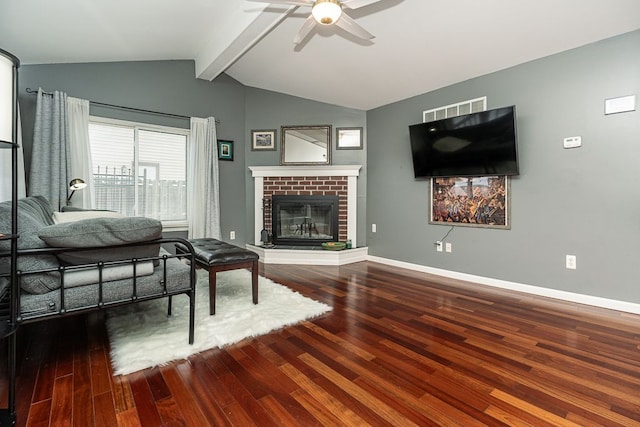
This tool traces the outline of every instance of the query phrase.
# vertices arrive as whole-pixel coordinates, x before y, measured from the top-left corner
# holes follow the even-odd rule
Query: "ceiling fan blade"
[[[334,23],[339,27],[352,34],[362,39],[369,40],[374,38],[375,36],[370,33],[357,23],[350,17],[344,12],[339,19]]]
[[[369,5],[377,2],[381,0],[344,0],[340,3],[346,8],[353,9],[355,9]]]
[[[294,44],[298,44],[302,42],[309,34],[311,30],[315,27],[316,21],[311,14],[305,21],[294,38]]]
[[[313,0],[272,0],[268,1],[260,0],[246,0],[248,1],[265,3],[280,4],[288,4],[304,6],[310,6],[313,4]]]

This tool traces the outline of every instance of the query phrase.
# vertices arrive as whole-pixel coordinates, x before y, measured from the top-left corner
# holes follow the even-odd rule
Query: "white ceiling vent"
[[[429,110],[423,111],[423,122],[429,122],[442,119],[486,110],[487,96],[478,98]]]

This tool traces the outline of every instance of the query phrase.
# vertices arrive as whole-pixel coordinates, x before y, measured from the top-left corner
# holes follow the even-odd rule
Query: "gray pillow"
[[[49,225],[53,224],[52,213],[46,214],[46,200],[39,196],[21,199],[18,203],[18,233],[20,237],[18,240],[18,248],[23,249],[46,247],[43,241],[40,240],[37,235],[38,230]],[[5,233],[11,232],[11,222],[12,214],[10,201],[0,203],[0,232]],[[0,250],[10,250],[10,240],[2,240],[0,243]]]
[[[48,201],[43,196],[34,196],[21,199],[18,202],[18,249],[44,248],[48,246],[37,235],[38,230],[52,223],[52,209]],[[22,276],[20,284],[24,291],[35,294],[45,293],[60,288],[59,275],[56,271],[47,273],[29,274]],[[60,264],[56,257],[51,255],[37,255],[33,256],[19,256],[17,268],[23,272],[53,268],[57,268]],[[0,230],[11,230],[11,201],[0,203]],[[0,241],[0,250],[10,250],[10,244],[9,240]],[[0,258],[0,265],[9,265],[10,259],[6,258]]]
[[[3,299],[8,292],[9,290],[9,279],[5,277],[0,277],[0,299]]]
[[[33,294],[43,294],[60,288],[60,274],[56,271],[43,273],[25,274],[21,277],[20,285],[22,289],[27,292]],[[17,266],[19,270],[24,273],[31,271],[46,269],[56,269],[61,265],[55,256],[47,255],[38,255],[36,256],[19,256]]]
[[[60,288],[60,277],[57,271],[43,273],[25,274],[32,271],[50,269],[56,269],[61,265],[55,256],[49,255],[22,255],[18,257],[17,268],[20,272],[25,273],[21,277],[20,285],[23,290],[29,293],[36,294],[42,294]],[[42,248],[47,246],[36,236],[20,236],[19,241],[24,239],[26,241],[30,240],[34,243],[32,248]],[[10,261],[8,257],[0,258],[0,269],[4,268],[8,269]]]
[[[162,225],[160,221],[154,219],[141,217],[109,218],[103,217],[51,225],[40,229],[38,236],[50,246],[57,247],[77,248],[90,247],[106,247],[129,243],[151,241],[162,237]],[[127,248],[90,250],[65,253],[58,256],[62,261],[71,264],[82,264],[136,258],[154,257],[159,254],[160,244],[152,244]]]
[[[41,228],[37,235],[50,246],[76,248],[98,246],[107,246],[153,240],[162,236],[162,226],[159,220],[143,217],[133,217],[115,218],[102,217],[98,218],[92,218],[76,221],[56,224]]]

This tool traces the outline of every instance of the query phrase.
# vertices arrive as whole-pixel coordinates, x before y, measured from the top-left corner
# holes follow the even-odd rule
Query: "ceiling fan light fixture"
[[[342,14],[342,8],[339,0],[316,0],[313,5],[312,10],[312,14],[314,18],[319,24],[326,25],[330,25],[334,23],[339,19]]]

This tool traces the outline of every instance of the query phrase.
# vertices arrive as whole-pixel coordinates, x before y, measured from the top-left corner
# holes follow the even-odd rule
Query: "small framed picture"
[[[363,148],[363,127],[343,127],[341,128],[336,128],[336,149],[341,150],[357,150]]]
[[[252,150],[267,150],[276,151],[276,129],[270,130],[252,130]]]
[[[218,146],[218,159],[220,160],[233,161],[233,154],[234,156],[233,147],[233,141],[227,140],[217,140]]]

